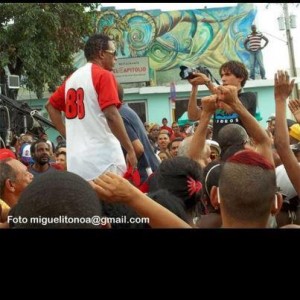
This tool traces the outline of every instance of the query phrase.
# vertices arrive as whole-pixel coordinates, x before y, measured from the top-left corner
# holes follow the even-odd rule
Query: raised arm
[[[189,98],[188,107],[188,118],[193,121],[199,120],[201,117],[201,111],[199,107],[197,105],[197,100],[198,86],[201,85],[206,85],[207,87],[211,92],[211,93],[215,93],[215,91],[216,87],[206,75],[202,73],[193,73],[194,78],[189,80],[189,81],[192,86],[192,90]]]
[[[154,228],[190,228],[192,227],[170,211],[153,200],[136,188],[125,179],[118,175],[108,171],[107,173],[103,174],[97,178],[91,183],[94,189],[102,200],[105,200],[109,202],[121,202],[129,206],[135,210],[138,215],[149,218],[149,225]]]
[[[201,115],[201,111],[199,107],[197,105],[197,100],[198,86],[196,85],[192,85],[192,90],[189,98],[188,105],[188,116],[189,120],[195,121],[200,119]]]
[[[241,102],[238,97],[238,89],[234,86],[219,86],[218,89],[219,90],[218,97],[219,100],[227,104],[238,114],[241,121],[249,136],[255,141],[256,145],[256,151],[258,152],[266,158],[274,165],[273,154],[271,146],[271,141],[266,132],[244,106]]]
[[[211,118],[217,107],[216,105],[217,95],[210,95],[212,96],[203,97],[201,101],[201,106],[202,110],[201,115],[201,120],[192,138],[191,144],[190,145],[189,156],[194,160],[199,161],[202,157],[201,153],[203,153],[204,147],[205,146],[207,129],[209,123]]]
[[[276,115],[275,120],[275,146],[283,164],[285,168],[289,178],[297,192],[298,196],[300,196],[300,167],[296,158],[289,146],[289,136],[287,124],[286,119],[286,101],[292,91],[294,84],[294,80],[290,81],[288,73],[283,71],[278,71],[275,75],[275,90],[274,88],[275,96]]]

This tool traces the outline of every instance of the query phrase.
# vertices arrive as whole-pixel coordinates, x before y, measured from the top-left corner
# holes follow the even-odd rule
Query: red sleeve
[[[64,81],[64,83],[53,93],[49,99],[49,101],[54,108],[60,111],[65,111],[65,83],[67,81]]]
[[[93,83],[96,91],[98,95],[98,102],[101,109],[102,110],[111,105],[115,105],[118,109],[121,105],[121,103],[118,96],[117,87],[117,83],[115,77],[113,73],[98,66],[94,64],[92,66],[92,73]]]

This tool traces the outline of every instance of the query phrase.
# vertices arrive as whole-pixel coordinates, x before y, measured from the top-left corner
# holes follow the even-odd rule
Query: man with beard
[[[54,163],[50,163],[50,148],[49,144],[42,140],[37,140],[31,145],[30,149],[32,158],[33,158],[34,162],[32,165],[28,166],[28,171],[34,175],[34,176],[38,176],[47,172],[51,172],[59,170],[63,170],[62,169],[58,164]]]

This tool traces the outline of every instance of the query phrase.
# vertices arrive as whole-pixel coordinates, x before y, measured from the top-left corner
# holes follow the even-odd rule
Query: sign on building
[[[146,82],[150,81],[149,68],[149,58],[147,57],[137,57],[133,58],[118,58],[114,68],[114,73],[119,83],[127,83],[142,82]]]

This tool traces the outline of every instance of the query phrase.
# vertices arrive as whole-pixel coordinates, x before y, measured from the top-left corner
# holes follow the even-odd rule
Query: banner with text
[[[149,70],[149,58],[147,57],[137,57],[133,58],[118,58],[114,68],[114,73],[119,83],[125,83],[142,82],[146,82],[150,81]]]

